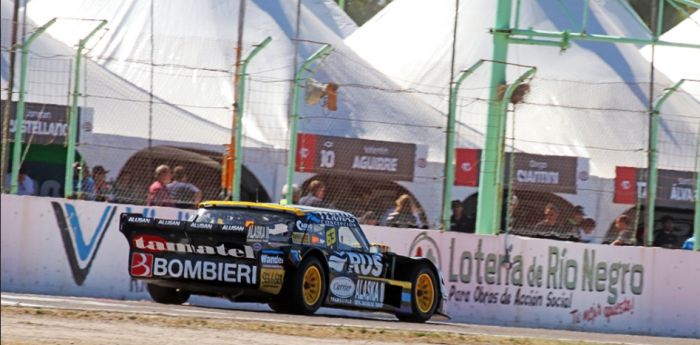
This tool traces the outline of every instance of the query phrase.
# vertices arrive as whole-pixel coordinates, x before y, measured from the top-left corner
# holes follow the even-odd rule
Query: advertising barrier
[[[700,261],[696,252],[655,248],[604,246],[515,237],[491,236],[366,226],[365,231],[371,242],[386,244],[399,254],[430,258],[440,269],[448,292],[447,310],[453,321],[480,324],[687,337],[699,338],[700,331]],[[136,300],[149,298],[143,284],[130,278],[128,271],[128,245],[118,230],[119,213],[136,212],[151,217],[186,220],[195,211],[58,199],[2,195],[2,291]],[[232,306],[228,301],[221,300],[220,306]]]

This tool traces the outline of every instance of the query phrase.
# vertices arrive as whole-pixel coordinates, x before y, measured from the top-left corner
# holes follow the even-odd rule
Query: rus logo
[[[65,250],[75,283],[80,286],[83,284],[90,270],[96,254],[98,250],[106,232],[109,227],[118,207],[109,205],[105,208],[101,216],[98,224],[88,242],[85,242],[84,235],[76,208],[72,205],[68,203],[63,204],[56,202],[52,202],[53,207],[57,222],[62,238]]]

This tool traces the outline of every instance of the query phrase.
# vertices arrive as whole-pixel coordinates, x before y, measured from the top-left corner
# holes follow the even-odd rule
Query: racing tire
[[[178,289],[165,287],[160,286],[151,284],[147,284],[147,289],[151,297],[155,302],[163,304],[172,304],[177,305],[185,303],[190,298],[190,293],[186,291]]]
[[[297,269],[285,281],[282,289],[283,293],[278,300],[272,303],[271,308],[276,311],[286,312],[303,315],[312,315],[319,309],[324,300],[327,288],[326,286],[325,271],[319,260],[313,256],[309,256],[303,260]]]
[[[439,291],[435,275],[428,265],[424,264],[420,264],[412,270],[411,279],[412,288],[411,293],[411,306],[412,314],[408,315],[404,314],[395,314],[398,319],[405,322],[424,323],[432,317],[437,307],[439,299]]]

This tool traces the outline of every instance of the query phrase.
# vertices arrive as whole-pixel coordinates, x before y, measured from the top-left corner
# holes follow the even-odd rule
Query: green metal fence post
[[[25,102],[24,98],[26,89],[26,83],[28,64],[28,54],[29,48],[34,40],[56,22],[57,18],[53,18],[48,22],[38,29],[26,40],[22,46],[22,49],[19,96],[16,113],[15,130],[15,135],[13,151],[12,164],[11,194],[17,194],[18,184],[18,177],[21,153],[23,126]]]
[[[533,74],[537,71],[536,67],[532,67],[518,78],[514,83],[508,86],[504,94],[501,109],[502,114],[499,126],[500,144],[498,148],[498,155],[499,159],[497,163],[496,175],[503,177],[504,173],[505,157],[505,137],[507,120],[507,116],[510,99],[513,93],[517,88],[520,85]],[[509,184],[509,196],[507,199],[508,210],[510,210],[512,199],[513,186]],[[503,190],[503,178],[497,181],[497,187],[499,191]],[[502,211],[502,203],[498,203],[496,211],[496,215],[500,216]],[[508,231],[508,217],[506,217],[506,229],[502,229]]]
[[[234,154],[234,173],[232,181],[233,186],[232,197],[232,201],[240,201],[240,184],[242,173],[242,151],[242,119],[244,110],[245,90],[245,78],[247,66],[252,59],[254,57],[268,44],[272,41],[271,37],[267,37],[264,41],[257,45],[254,49],[244,60],[239,71],[237,88],[238,98],[238,110],[236,113],[237,118],[235,122],[237,125],[235,129],[235,149],[233,150]]]
[[[497,190],[497,183],[502,180],[504,176],[496,176],[496,166],[498,158],[499,134],[499,122],[502,115],[498,90],[499,86],[506,83],[506,65],[499,63],[493,63],[491,71],[489,106],[485,143],[482,160],[480,166],[476,234],[494,234],[498,222],[496,221],[500,216],[495,213],[497,205],[501,203],[502,191]],[[508,44],[507,40],[510,29],[510,20],[512,4],[512,0],[498,0],[497,11],[494,30],[492,30],[494,47],[492,60],[503,62],[507,61]]]
[[[700,3],[688,0],[669,0],[669,1],[678,3],[682,4],[696,8],[700,9]]]
[[[658,159],[658,138],[659,112],[662,105],[686,80],[682,79],[669,89],[667,89],[661,97],[657,101],[652,111],[652,120],[650,134],[650,145],[648,175],[649,177],[647,189],[648,196],[647,225],[647,246],[651,246],[653,242],[653,229],[655,218],[655,203],[657,195],[658,177],[657,163]]]
[[[461,73],[457,79],[450,95],[450,107],[448,115],[448,123],[446,145],[445,173],[446,175],[443,194],[443,206],[442,219],[443,229],[448,230],[449,226],[451,209],[451,201],[452,189],[454,184],[455,174],[454,156],[455,144],[455,136],[456,108],[458,91],[463,81],[484,63],[483,58],[466,70]]]
[[[73,166],[75,159],[75,150],[77,137],[78,123],[77,119],[78,107],[80,73],[80,68],[82,56],[82,52],[88,40],[98,31],[108,23],[104,20],[84,38],[80,40],[76,54],[74,79],[75,79],[69,118],[68,143],[66,161],[66,172],[64,188],[64,197],[70,197],[73,193],[73,172],[74,174]]]
[[[286,199],[291,203],[294,191],[291,187],[294,182],[294,176],[296,161],[297,141],[297,137],[299,114],[299,107],[301,92],[301,84],[304,80],[304,73],[314,61],[325,55],[332,48],[330,45],[326,44],[304,62],[298,71],[295,77],[295,82],[293,96],[293,104],[290,122],[290,145],[288,155],[288,165],[287,186],[288,184]]]

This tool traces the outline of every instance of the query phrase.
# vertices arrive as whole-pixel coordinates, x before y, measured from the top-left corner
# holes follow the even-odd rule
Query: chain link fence
[[[290,141],[297,140],[293,180],[299,190],[297,202],[352,212],[362,223],[473,232],[476,221],[480,165],[487,128],[489,86],[486,69],[471,75],[457,93],[452,218],[450,225],[442,222],[450,83],[442,85],[427,80],[415,85],[400,84],[377,71],[349,49],[337,46],[309,68],[299,86],[299,109],[294,109],[294,72],[303,61],[273,58],[264,50],[274,48],[275,41],[254,58],[244,79],[242,152],[234,153],[242,159],[241,201],[279,202],[288,177]],[[647,239],[645,228],[662,229],[661,216],[673,216],[676,245],[692,234],[700,126],[699,103],[680,88],[659,111],[657,217],[654,225],[647,225],[645,210],[649,167],[651,108],[670,83],[655,83],[651,98],[649,83],[597,82],[541,78],[536,75],[518,89],[505,119],[502,229],[516,235],[588,242],[643,244]],[[133,204],[170,205],[192,208],[200,200],[223,200],[230,170],[227,158],[232,138],[235,86],[236,42],[163,36],[143,36],[134,45],[133,56],[90,50],[83,61],[80,76],[78,151],[83,162],[72,187],[86,198]],[[75,78],[74,51],[47,38],[36,42],[29,60],[26,101],[41,107],[60,107],[66,115]],[[54,196],[64,194],[66,140],[40,141],[30,135],[24,139],[31,146],[44,144],[52,158],[25,156],[39,182],[54,181]],[[149,199],[155,180],[165,185],[177,181],[169,199]],[[11,51],[3,20],[2,51],[4,60]],[[290,133],[289,114],[299,114],[297,135]],[[246,58],[258,42],[245,41],[241,57]],[[169,166],[171,174],[155,172],[162,165]],[[3,100],[8,85],[3,73]],[[66,126],[67,115],[56,122]],[[43,170],[58,172],[41,176]]]

